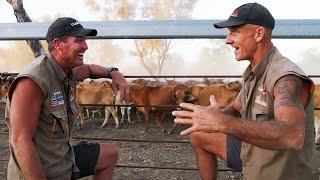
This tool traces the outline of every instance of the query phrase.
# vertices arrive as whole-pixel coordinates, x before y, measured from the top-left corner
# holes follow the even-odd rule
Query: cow
[[[130,106],[120,106],[121,115],[120,124],[124,121],[126,113],[127,115],[127,119],[130,124],[131,122],[130,114],[131,110],[132,107]],[[120,90],[118,90],[115,98],[115,105],[130,105],[130,104],[127,99],[125,99],[121,100],[120,95]]]
[[[320,143],[320,110],[314,110],[315,117],[314,122],[315,130],[316,134],[315,141],[316,143]],[[314,108],[320,109],[320,85],[316,85],[315,87],[314,94]]]
[[[211,95],[214,95],[217,102],[221,107],[224,107],[234,101],[238,94],[241,88],[241,83],[236,81],[236,82],[225,83],[221,84],[214,84],[204,87],[199,93],[198,99],[197,100],[197,104],[204,106],[208,106],[210,104],[210,100],[209,100]]]
[[[107,104],[111,105],[114,104],[115,100],[115,94],[113,90],[110,86],[110,82],[98,82],[90,81],[92,82],[79,83],[76,88],[76,102],[79,104]],[[119,126],[119,123],[115,107],[111,106],[106,106],[105,109],[105,119],[101,126],[101,128],[105,126],[111,113],[114,119],[116,124],[116,128],[120,127]],[[83,109],[81,106],[78,111],[80,119],[80,125],[83,125],[84,121],[83,114]]]
[[[151,111],[156,113],[156,120],[157,124],[161,127],[164,132],[166,131],[161,122],[163,118],[166,113],[171,111],[177,108],[172,106],[176,106],[185,101],[191,98],[190,95],[186,95],[187,88],[182,84],[178,84],[174,85],[165,85],[157,87],[152,87],[145,85],[139,85],[130,88],[129,100],[136,105],[158,106],[167,105],[172,105],[169,107],[137,107],[137,110],[143,113],[145,118],[145,132],[148,128],[148,123],[150,118],[149,115]],[[162,116],[160,121],[160,117],[161,113]]]
[[[11,75],[7,73],[1,73],[0,80],[0,102],[6,102],[7,95],[10,85],[13,81],[15,78],[15,76],[13,75]]]
[[[226,106],[235,100],[241,88],[241,83],[236,81],[236,82],[214,84],[206,86],[206,85],[195,86],[191,86],[188,91],[193,95],[195,99],[194,103],[199,105],[206,106],[210,105],[210,95],[214,95],[217,102],[222,108]],[[173,132],[177,125],[177,123],[175,123],[169,132],[170,134],[173,133]]]
[[[3,83],[5,84],[0,84],[0,91],[1,97],[0,102],[6,102],[7,95],[9,88],[10,84],[8,83]]]
[[[209,85],[201,84],[195,84],[197,85],[193,85],[189,86],[187,92],[190,94],[194,97],[193,101],[189,101],[188,103],[198,104],[197,103],[197,101],[199,97],[200,91],[204,88],[208,86]]]
[[[201,84],[201,82],[196,80],[186,80],[183,84],[188,88],[192,87],[190,86],[194,86],[200,84]]]

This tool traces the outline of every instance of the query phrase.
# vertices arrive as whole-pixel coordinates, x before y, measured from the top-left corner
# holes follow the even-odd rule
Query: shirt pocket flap
[[[59,119],[66,120],[67,119],[67,115],[66,111],[65,111],[61,109],[62,110],[55,110],[51,111],[51,113],[54,117]]]
[[[254,116],[256,120],[259,121],[264,121],[268,119],[268,111],[266,107],[255,107],[253,110],[253,118]]]

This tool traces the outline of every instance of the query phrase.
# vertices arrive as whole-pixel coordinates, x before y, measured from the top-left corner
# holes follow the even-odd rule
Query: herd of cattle
[[[165,130],[162,124],[163,119],[182,102],[187,102],[202,105],[209,105],[209,99],[210,95],[214,95],[218,103],[223,107],[227,105],[235,99],[241,88],[241,83],[237,81],[226,83],[221,80],[210,80],[206,78],[202,81],[189,80],[184,82],[169,81],[163,82],[140,79],[129,81],[130,91],[129,95],[126,99],[121,101],[116,88],[112,87],[111,82],[106,79],[87,79],[82,82],[79,82],[76,88],[76,102],[79,104],[78,109],[78,116],[81,121],[76,123],[83,126],[85,119],[85,114],[88,119],[90,112],[99,112],[100,114],[99,108],[103,107],[105,118],[101,126],[104,127],[107,123],[110,115],[112,115],[117,127],[126,119],[131,123],[130,114],[134,106],[140,120],[139,113],[143,114],[145,122],[145,132],[148,128],[148,121],[149,123],[151,112],[155,118],[157,124],[164,132]],[[14,78],[8,76],[0,79],[1,101],[5,102],[9,85]],[[320,110],[315,110],[315,120],[316,142],[320,143]],[[316,85],[314,96],[314,108],[320,108],[320,85]],[[118,106],[121,112],[121,116],[118,117],[117,108]],[[172,133],[176,125],[175,123],[168,133]],[[92,105],[100,105],[101,106],[94,106]]]
[[[136,106],[136,110],[144,115],[145,125],[145,130],[148,130],[148,123],[150,119],[150,113],[153,113],[157,123],[165,132],[165,128],[162,126],[162,122],[166,115],[178,107],[179,104],[183,102],[188,102],[203,105],[209,105],[209,96],[213,94],[215,95],[218,102],[221,106],[225,106],[235,99],[241,87],[240,82],[222,83],[219,81],[207,81],[203,83],[191,80],[183,83],[174,81],[160,82],[140,79],[129,81],[130,90],[129,97],[122,101],[120,101],[119,94],[111,85],[110,81],[103,79],[97,80],[86,80],[78,84],[76,90],[76,100],[78,104],[107,104],[112,106],[105,106],[105,119],[101,126],[105,126],[110,115],[112,114],[118,128],[119,124],[119,120],[115,106],[111,105],[120,105],[121,113],[120,123],[124,120],[125,114],[127,114],[129,123],[131,121],[130,116],[130,109]],[[84,123],[84,113],[82,108],[87,108],[86,106],[82,106],[79,111],[80,124]]]

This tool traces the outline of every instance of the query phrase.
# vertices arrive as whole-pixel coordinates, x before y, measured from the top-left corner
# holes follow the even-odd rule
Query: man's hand
[[[221,111],[219,105],[216,101],[214,95],[210,96],[210,103],[211,105],[207,107],[203,106],[186,103],[182,103],[181,102],[180,107],[187,110],[173,111],[172,115],[176,116],[174,123],[187,124],[193,125],[191,127],[185,130],[180,133],[182,135],[188,135],[193,132],[197,131],[206,132],[217,132],[221,130],[224,126],[224,122],[222,119],[223,116],[225,116]]]
[[[120,99],[123,100],[129,95],[129,87],[126,80],[123,75],[120,72],[116,71],[112,71],[110,75],[112,79],[112,84],[116,86],[120,91]]]

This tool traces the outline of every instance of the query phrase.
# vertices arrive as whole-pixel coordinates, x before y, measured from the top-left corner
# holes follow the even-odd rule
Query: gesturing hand
[[[223,115],[220,110],[219,104],[216,101],[214,95],[210,96],[210,106],[207,107],[188,103],[182,103],[181,102],[180,107],[186,110],[173,111],[172,114],[176,117],[174,121],[176,123],[184,124],[188,124],[192,125],[191,127],[185,130],[180,133],[182,135],[187,135],[191,133],[196,131],[207,132],[216,132],[220,130],[223,126],[223,121],[222,119]]]

